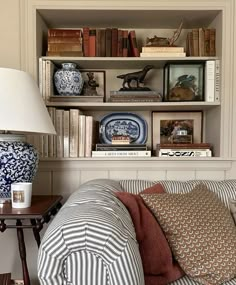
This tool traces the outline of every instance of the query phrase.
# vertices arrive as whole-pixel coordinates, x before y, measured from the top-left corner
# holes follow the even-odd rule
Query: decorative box
[[[164,101],[204,101],[204,70],[205,62],[177,62],[179,63],[173,62],[168,62],[164,67]]]

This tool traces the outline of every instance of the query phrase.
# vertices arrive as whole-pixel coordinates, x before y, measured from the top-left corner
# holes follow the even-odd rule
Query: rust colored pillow
[[[165,233],[174,255],[187,275],[196,281],[206,285],[218,285],[235,277],[236,275],[236,227],[229,211],[225,206],[213,192],[208,190],[205,185],[199,184],[190,192],[186,194],[164,194],[160,195],[152,194],[140,194],[145,202],[155,215]]]
[[[135,228],[137,240],[139,244],[139,248],[142,261],[145,278],[145,285],[163,285],[178,279],[184,275],[184,273],[176,261],[173,260],[172,253],[167,241],[158,223],[153,215],[145,205],[141,197],[137,195],[125,192],[115,192],[116,195],[127,208],[131,216]],[[141,193],[150,194],[165,193],[165,192],[161,184],[155,184],[155,185],[142,191]]]

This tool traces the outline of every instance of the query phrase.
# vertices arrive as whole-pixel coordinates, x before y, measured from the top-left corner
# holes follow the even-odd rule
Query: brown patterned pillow
[[[159,222],[166,236],[175,257],[187,275],[200,283],[209,285],[218,284],[231,279],[236,276],[236,227],[229,211],[213,192],[209,191],[203,184],[198,184],[190,193],[184,194],[169,194],[167,193],[159,195],[155,194],[140,194],[146,204],[151,210]]]
[[[236,200],[230,199],[229,198],[229,202],[230,210],[235,222],[235,226],[236,224]]]

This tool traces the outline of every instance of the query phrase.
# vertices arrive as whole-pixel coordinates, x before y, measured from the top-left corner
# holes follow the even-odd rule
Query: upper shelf
[[[214,57],[170,57],[166,58],[160,57],[151,57],[147,58],[137,57],[49,57],[45,56],[41,58],[50,60],[59,65],[63,62],[75,62],[80,68],[87,69],[133,69],[142,68],[146,65],[150,64],[154,65],[154,68],[163,68],[166,63],[171,61],[186,62],[192,61],[196,62],[209,60],[213,59],[214,60],[218,58]]]
[[[221,11],[216,8],[212,10],[200,8],[184,9],[178,5],[175,7],[152,7],[151,10],[149,5],[142,5],[134,3],[133,7],[127,6],[127,2],[123,7],[114,7],[113,1],[110,2],[113,4],[105,4],[108,5],[105,9],[102,5],[98,5],[95,7],[90,5],[90,7],[81,5],[77,7],[69,8],[63,6],[51,9],[47,7],[37,9],[37,12],[42,18],[48,27],[67,28],[67,27],[74,28],[85,26],[93,26],[103,28],[108,27],[112,23],[113,27],[128,28],[135,27],[136,29],[141,28],[148,29],[152,28],[157,29],[176,29],[182,19],[184,24],[182,28],[198,28],[199,26],[206,27],[210,25],[214,19],[218,16]]]

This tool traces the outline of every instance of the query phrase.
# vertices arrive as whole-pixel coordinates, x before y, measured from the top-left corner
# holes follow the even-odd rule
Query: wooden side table
[[[0,208],[0,231],[3,232],[7,229],[13,228],[17,230],[18,243],[19,247],[19,251],[22,264],[23,278],[25,285],[30,285],[30,281],[27,264],[26,257],[26,250],[23,229],[32,229],[36,241],[39,248],[40,242],[40,237],[39,233],[43,227],[44,224],[49,222],[52,216],[56,215],[56,214],[61,207],[62,196],[58,195],[57,196],[49,195],[33,195],[32,200],[31,207],[27,208],[21,209],[12,208],[10,203],[2,204]],[[6,223],[11,220],[16,220],[16,225]],[[22,225],[22,221],[27,221],[25,222]]]

